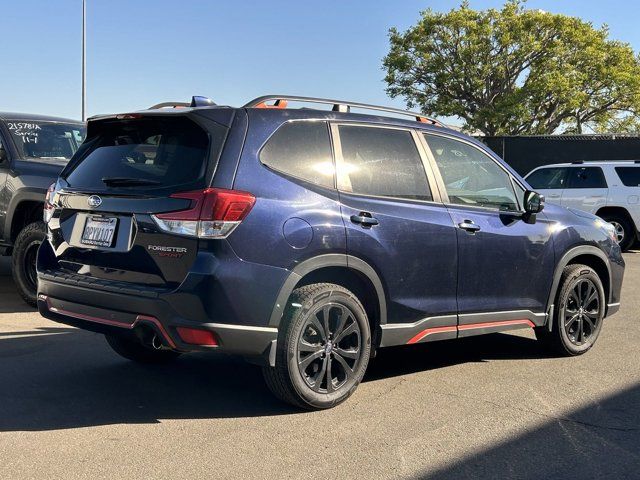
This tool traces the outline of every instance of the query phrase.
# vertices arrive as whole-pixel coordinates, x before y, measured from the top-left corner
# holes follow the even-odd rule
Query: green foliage
[[[409,107],[418,107],[426,114],[440,116],[457,116],[464,120],[466,130],[479,131],[487,135],[551,134],[560,132],[607,131],[637,131],[640,117],[640,60],[628,44],[608,39],[608,27],[594,28],[592,24],[575,17],[525,9],[521,0],[509,0],[501,10],[492,9],[481,11],[472,10],[465,0],[458,9],[443,13],[425,10],[416,25],[403,32],[390,29],[390,50],[383,62],[388,95],[404,97]]]

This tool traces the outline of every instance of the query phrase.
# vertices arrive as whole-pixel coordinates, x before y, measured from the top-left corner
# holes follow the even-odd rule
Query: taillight
[[[247,215],[255,203],[255,197],[247,192],[214,188],[210,188],[203,191],[187,192],[173,194],[170,198],[191,199],[191,204],[188,209],[172,212],[151,215],[157,225],[163,230],[172,233],[181,235],[196,236],[202,238],[225,238],[234,230]]]
[[[51,184],[47,191],[45,198],[44,204],[43,219],[45,223],[49,223],[54,213],[55,207],[53,203],[55,192],[55,183]]]

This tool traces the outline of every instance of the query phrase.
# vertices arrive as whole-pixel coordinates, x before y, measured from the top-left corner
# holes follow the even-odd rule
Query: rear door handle
[[[370,227],[379,224],[378,220],[372,217],[370,213],[361,211],[359,215],[352,215],[350,218],[351,222],[359,224],[364,227]]]
[[[471,233],[474,233],[481,230],[481,227],[473,222],[474,221],[466,220],[458,224],[459,228]]]

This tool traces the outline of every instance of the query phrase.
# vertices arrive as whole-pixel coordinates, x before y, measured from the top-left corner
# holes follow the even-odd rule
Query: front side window
[[[260,154],[260,162],[272,169],[290,175],[315,184],[330,188],[334,188],[334,169],[328,127],[325,122],[313,121],[300,121],[286,123],[277,130],[265,145]]]
[[[347,125],[339,125],[339,132],[342,151],[342,161],[338,175],[338,188],[343,191],[367,195],[432,201],[432,195],[428,183],[424,166],[411,132],[405,130]]]
[[[616,167],[615,170],[621,180],[625,186],[630,187],[636,187],[640,186],[640,167]]]
[[[569,169],[569,176],[567,184],[567,188],[607,188],[606,181],[602,169],[599,167],[574,167]]]
[[[566,187],[567,168],[559,168],[555,167],[553,168],[545,168],[537,170],[530,174],[526,179],[533,189],[562,189]]]
[[[6,126],[17,149],[19,158],[30,160],[36,160],[56,162],[69,160],[76,151],[84,139],[86,131],[84,125],[30,120],[17,120],[6,120]]]
[[[453,139],[434,135],[424,134],[428,145],[434,157],[444,182],[449,201],[454,204],[494,208],[503,211],[518,211],[518,204],[510,175],[498,165],[495,161],[475,147]]]

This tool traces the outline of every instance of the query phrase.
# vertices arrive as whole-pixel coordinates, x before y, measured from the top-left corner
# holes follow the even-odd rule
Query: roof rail
[[[413,117],[417,121],[423,123],[429,123],[436,126],[444,127],[446,125],[435,119],[426,116],[420,113],[382,106],[362,103],[322,98],[285,95],[267,95],[253,99],[242,107],[245,108],[286,108],[288,101],[323,104],[332,106],[333,111],[349,113],[351,108],[355,108],[378,111]],[[267,102],[275,101],[274,105],[268,105]]]

